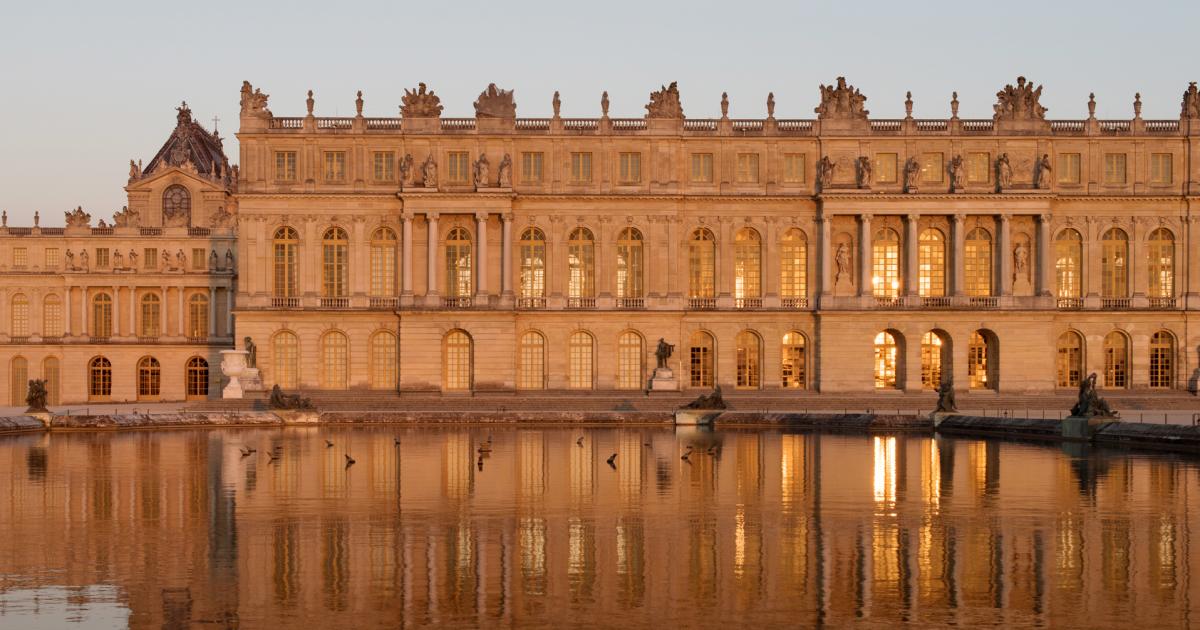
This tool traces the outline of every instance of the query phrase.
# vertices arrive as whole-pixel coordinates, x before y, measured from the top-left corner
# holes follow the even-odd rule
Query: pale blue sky
[[[867,96],[872,117],[902,117],[905,90],[913,90],[917,117],[947,117],[951,90],[958,90],[962,117],[990,117],[995,92],[1020,74],[1046,86],[1042,100],[1051,117],[1083,118],[1089,91],[1097,93],[1099,118],[1130,118],[1133,92],[1141,91],[1145,118],[1176,118],[1187,81],[1200,79],[1197,39],[1200,2],[1073,2],[1006,0],[995,2],[800,2],[668,2],[612,0],[605,2],[330,2],[36,2],[0,1],[0,208],[8,210],[11,225],[30,225],[34,209],[42,210],[43,225],[62,225],[62,212],[80,204],[98,220],[121,208],[130,157],[149,160],[173,128],[176,105],[185,99],[202,122],[219,115],[228,153],[235,162],[238,89],[244,78],[271,95],[270,106],[277,116],[303,115],[305,90],[316,90],[316,115],[352,115],[355,89],[364,90],[367,116],[396,116],[402,90],[424,80],[442,97],[446,116],[472,116],[471,102],[490,81],[515,92],[519,116],[549,116],[552,91],[561,90],[563,116],[599,116],[599,93],[609,90],[613,116],[641,116],[650,89],[678,80],[687,116],[717,116],[721,91],[729,91],[732,117],[762,117],[767,92],[775,91],[778,118],[812,118],[819,84],[842,74]]]

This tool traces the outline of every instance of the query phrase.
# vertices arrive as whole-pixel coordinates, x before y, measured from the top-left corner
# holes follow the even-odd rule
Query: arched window
[[[291,297],[297,294],[297,279],[298,275],[297,260],[299,239],[297,231],[293,228],[288,226],[283,226],[276,230],[273,237],[274,275],[274,296],[279,297]]]
[[[1149,384],[1150,388],[1169,389],[1174,387],[1174,338],[1168,331],[1160,331],[1151,336],[1149,348],[1150,352],[1149,363]]]
[[[24,337],[29,335],[30,324],[29,323],[29,302],[27,296],[21,292],[13,296],[11,304],[11,324],[10,335],[17,337]]]
[[[800,229],[793,228],[786,231],[781,239],[780,254],[780,271],[781,275],[780,296],[784,300],[793,300],[805,298],[808,294],[807,279],[807,237]]]
[[[997,363],[997,349],[993,334],[988,331],[976,330],[971,335],[968,346],[968,381],[971,389],[995,389],[996,385]]]
[[[918,263],[918,290],[920,296],[930,297],[945,296],[945,241],[942,232],[936,229],[926,229],[919,234]]]
[[[201,293],[196,293],[189,298],[188,305],[187,336],[193,339],[202,339],[207,338],[209,333],[210,305],[208,296]]]
[[[1063,388],[1078,387],[1082,376],[1084,354],[1084,346],[1082,337],[1074,331],[1067,331],[1060,336],[1057,342],[1056,385]]]
[[[1128,387],[1129,347],[1128,338],[1121,332],[1114,330],[1105,336],[1103,344],[1105,364],[1103,386],[1113,388],[1124,388]]]
[[[61,337],[64,333],[64,324],[62,304],[61,298],[57,294],[46,295],[43,304],[43,336],[52,338]]]
[[[890,331],[877,332],[874,342],[874,377],[876,389],[895,389],[901,386],[898,376],[898,368],[899,348],[896,338]]]
[[[472,339],[462,330],[452,330],[444,337],[444,389],[448,391],[468,391],[472,388],[473,358]]]
[[[348,340],[345,334],[338,331],[330,331],[321,337],[321,354],[322,358],[321,371],[321,388],[339,390],[348,388]]]
[[[156,399],[160,396],[161,378],[161,371],[159,361],[153,357],[143,357],[137,362],[137,395],[139,400]]]
[[[370,338],[371,387],[377,389],[395,389],[397,384],[397,347],[396,336],[388,331],[378,331]]]
[[[522,233],[519,246],[521,259],[520,272],[520,298],[544,298],[546,293],[546,241],[544,233],[540,228],[528,227]]]
[[[209,369],[207,360],[201,357],[192,357],[187,361],[185,369],[186,397],[189,399],[202,399],[207,398],[209,391]]]
[[[110,361],[101,355],[92,359],[89,363],[89,400],[98,401],[106,400],[111,396],[112,382],[112,367]]]
[[[1169,298],[1174,297],[1174,274],[1175,244],[1172,232],[1165,228],[1159,228],[1150,233],[1148,240],[1148,254],[1149,290],[1148,297],[1155,298]]]
[[[339,227],[331,227],[324,232],[322,243],[323,272],[322,279],[322,296],[327,297],[343,297],[348,295],[348,236],[345,230]]]
[[[713,337],[705,331],[696,331],[691,335],[689,343],[689,386],[696,387],[712,388],[715,382],[714,373],[714,344]]]
[[[1077,298],[1082,296],[1082,237],[1078,231],[1069,228],[1061,231],[1057,236],[1055,244],[1057,298]]]
[[[373,232],[371,237],[370,262],[371,274],[370,295],[377,297],[389,297],[396,295],[396,247],[397,241],[395,233],[392,229],[385,227],[379,227]]]
[[[782,341],[782,362],[781,367],[782,387],[786,389],[804,389],[807,385],[807,363],[805,338],[800,332],[792,331],[785,334]]]
[[[937,389],[942,381],[943,367],[949,347],[949,343],[944,343],[943,335],[933,331],[929,331],[922,336],[921,353],[921,372],[923,389]]]
[[[594,340],[591,334],[583,331],[576,331],[569,337],[569,379],[568,386],[572,389],[592,389],[594,384],[593,376],[594,368]]]
[[[761,342],[757,334],[748,330],[744,330],[735,337],[736,349],[736,387],[740,389],[758,389],[761,385]]]
[[[591,231],[583,227],[579,227],[570,232],[568,246],[568,298],[589,298],[595,296],[594,271],[594,240]]]
[[[632,227],[626,227],[620,233],[617,240],[616,279],[616,297],[620,299],[627,298],[643,298],[643,238],[640,231]]]
[[[447,296],[453,298],[466,298],[472,295],[472,243],[470,233],[464,227],[454,227],[448,233],[445,241],[446,289]]]
[[[735,300],[742,300],[748,298],[758,298],[761,294],[761,240],[759,234],[756,230],[747,227],[741,229],[736,233],[734,243],[734,294]]]
[[[274,374],[274,383],[285,389],[293,389],[297,387],[299,382],[299,350],[298,337],[293,333],[287,330],[276,333],[272,339],[272,366]]]
[[[715,240],[711,231],[704,228],[699,228],[692,233],[689,243],[689,298],[715,298]]]
[[[162,213],[164,225],[186,225],[190,215],[191,205],[190,192],[182,185],[172,185],[164,190],[162,198]]]
[[[61,384],[60,363],[58,357],[47,357],[43,360],[42,369],[42,378],[46,381],[47,399],[47,405],[56,405],[60,404],[61,398]]]
[[[643,389],[646,371],[643,339],[638,333],[631,331],[626,331],[618,338],[617,389]]]
[[[899,236],[895,230],[887,227],[875,230],[872,247],[873,278],[872,276],[873,294],[877,297],[898,297],[900,288],[899,267],[899,249],[900,245]]]
[[[965,293],[970,296],[992,296],[992,243],[991,236],[987,230],[978,227],[967,233],[964,244],[964,255],[963,268]]]
[[[156,294],[144,294],[141,299],[140,315],[141,319],[140,324],[139,335],[143,337],[152,338],[158,337],[161,333],[161,298]]]
[[[519,343],[519,356],[518,387],[522,389],[543,389],[545,385],[545,339],[541,334],[535,331],[527,331],[521,337]]]
[[[106,293],[101,293],[94,296],[92,303],[92,337],[100,339],[105,339],[111,337],[113,326],[113,304],[111,296]]]
[[[1128,239],[1126,233],[1118,228],[1111,228],[1105,232],[1102,238],[1101,266],[1102,270],[1102,297],[1113,298],[1122,298],[1128,296]]]
[[[27,393],[28,385],[28,360],[21,356],[17,356],[10,360],[10,404],[14,406],[21,406],[25,405],[25,397]]]

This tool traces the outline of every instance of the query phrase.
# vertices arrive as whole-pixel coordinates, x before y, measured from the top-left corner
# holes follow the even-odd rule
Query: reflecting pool
[[[1193,457],[987,440],[726,430],[678,435],[673,427],[595,428],[457,426],[54,433],[0,438],[0,627],[263,627],[566,626],[676,627],[823,625],[1006,626],[1185,627],[1199,623],[1193,600],[1200,598],[1200,553],[1191,553],[1192,533],[1200,520],[1200,468]]]

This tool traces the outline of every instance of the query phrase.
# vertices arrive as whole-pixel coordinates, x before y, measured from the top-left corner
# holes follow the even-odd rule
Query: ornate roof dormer
[[[223,150],[223,141],[215,131],[209,132],[193,119],[192,112],[185,101],[177,110],[177,126],[154,157],[139,173],[139,177],[148,177],[163,169],[174,167],[193,172],[200,176],[232,184],[234,173]],[[131,178],[135,171],[131,166]],[[265,108],[265,94],[262,103]]]

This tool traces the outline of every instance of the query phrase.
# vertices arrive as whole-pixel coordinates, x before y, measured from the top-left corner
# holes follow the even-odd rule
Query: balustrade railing
[[[400,301],[398,297],[390,296],[369,296],[369,308],[375,310],[393,310],[399,308]]]
[[[636,118],[631,119],[627,118],[615,118],[610,120],[613,131],[634,131],[645,130],[647,127],[646,119]]]
[[[916,128],[919,133],[934,133],[947,131],[949,127],[949,120],[940,120],[932,119],[930,120],[914,120]]]
[[[569,309],[594,309],[596,306],[596,299],[593,297],[575,297],[571,298],[568,297],[566,307]]]
[[[812,133],[814,122],[813,120],[792,119],[782,119],[776,121],[776,127],[781,133],[797,135],[807,135]]]
[[[338,118],[326,117],[316,119],[316,127],[319,129],[328,129],[347,130],[352,128],[354,119],[342,117]]]
[[[444,131],[467,131],[474,130],[476,126],[476,120],[473,118],[442,118],[440,121],[440,128]]]
[[[809,301],[807,297],[800,297],[798,298],[782,298],[781,303],[781,307],[785,309],[807,309],[809,306]]]
[[[402,130],[402,120],[398,118],[366,118],[364,122],[367,130],[377,130],[398,131]]]
[[[517,118],[514,123],[517,130],[528,131],[548,131],[550,128],[550,119],[546,118]]]
[[[960,121],[961,128],[964,134],[989,134],[993,132],[994,128],[994,121],[990,119],[965,119]]]
[[[577,131],[587,131],[596,130],[599,125],[599,119],[571,118],[563,118],[562,122],[564,130]]]
[[[970,296],[968,299],[968,305],[972,308],[993,309],[999,307],[999,301],[998,297],[992,296]]]
[[[921,306],[925,308],[951,308],[953,305],[951,296],[926,296],[921,298]]]
[[[762,298],[735,298],[734,305],[736,309],[758,309],[762,308]]]
[[[320,308],[335,309],[347,309],[350,305],[350,298],[346,297],[321,297],[319,302]]]
[[[875,133],[880,133],[894,134],[902,132],[903,121],[898,119],[877,119],[877,120],[869,120],[871,131]]]
[[[901,308],[903,305],[903,297],[893,297],[875,296],[875,304],[876,308],[887,309]]]
[[[473,299],[470,297],[444,297],[442,300],[443,307],[449,309],[464,309],[471,308],[473,304]]]
[[[1056,299],[1056,307],[1060,310],[1079,310],[1083,308],[1083,298],[1060,298],[1062,297]]]
[[[1105,298],[1101,297],[1101,308],[1106,309],[1124,310],[1132,307],[1132,298]]]
[[[1180,120],[1144,120],[1143,127],[1147,133],[1156,134],[1174,134],[1180,131]]]
[[[533,310],[542,309],[546,308],[546,297],[522,297],[517,299],[517,308]]]
[[[269,128],[274,129],[300,129],[303,125],[303,118],[295,117],[274,117],[270,119]]]
[[[1131,120],[1100,120],[1099,125],[1100,131],[1105,134],[1115,135],[1129,133],[1131,130]]]
[[[716,132],[718,124],[716,120],[710,119],[685,119],[683,122],[683,129],[686,131]]]
[[[1149,297],[1149,308],[1154,309],[1175,309],[1177,306],[1176,298],[1172,297]]]
[[[716,310],[716,298],[688,298],[688,308],[691,310]]]
[[[300,308],[300,297],[271,297],[271,306],[274,308]]]
[[[1051,133],[1058,135],[1081,135],[1085,133],[1086,129],[1085,121],[1081,120],[1052,120],[1050,124]]]
[[[638,297],[623,297],[616,299],[616,307],[620,309],[629,309],[640,310],[645,308],[645,302],[644,298]]]

